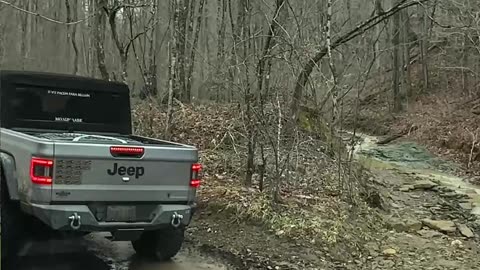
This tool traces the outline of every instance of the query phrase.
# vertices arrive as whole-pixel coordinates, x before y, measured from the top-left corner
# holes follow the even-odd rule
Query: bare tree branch
[[[26,13],[30,15],[38,17],[50,22],[59,24],[68,25],[73,25],[81,23],[86,21],[95,16],[95,14],[94,13],[80,20],[69,22],[65,22],[56,20],[45,16],[40,14],[40,13],[29,11],[19,7],[7,1],[1,0],[0,0],[0,4],[3,4],[21,12]]]
[[[331,45],[331,49],[334,49],[361,35],[370,29],[394,15],[398,12],[406,8],[417,5],[420,3],[430,1],[428,0],[401,0],[399,3],[390,9],[377,15],[373,16],[336,39]],[[305,87],[314,68],[318,63],[328,52],[328,46],[323,46],[314,56],[310,58],[304,66],[297,79],[291,104],[291,112],[292,120],[296,121],[298,115],[299,103],[303,94],[303,90]]]

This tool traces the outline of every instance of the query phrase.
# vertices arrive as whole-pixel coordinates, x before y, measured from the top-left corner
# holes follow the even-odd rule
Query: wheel
[[[16,258],[19,249],[23,244],[24,237],[23,222],[23,216],[21,212],[20,207],[18,203],[9,199],[8,191],[6,183],[1,171],[0,170],[1,194],[1,237],[2,235],[1,252],[2,256],[1,257],[2,263],[9,261]]]
[[[139,240],[132,241],[133,248],[139,256],[150,258],[160,261],[166,261],[170,259],[176,255],[180,250],[182,246],[184,239],[184,228],[177,228],[169,227],[164,229],[153,231],[147,231],[143,233]]]

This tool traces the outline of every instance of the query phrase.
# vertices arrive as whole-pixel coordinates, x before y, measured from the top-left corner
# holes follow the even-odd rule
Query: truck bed
[[[31,158],[41,158],[40,162],[49,161],[53,170],[51,184],[31,184],[29,170],[21,170],[17,171],[19,178],[19,189],[29,189],[38,190],[32,194],[41,194],[39,198],[32,198],[32,200],[45,203],[107,202],[190,202],[195,195],[194,189],[190,185],[192,164],[198,162],[198,153],[195,147],[133,135],[102,135],[82,133],[74,133],[27,131],[22,132],[1,128],[2,149],[13,154],[16,158],[17,168],[31,168]],[[120,155],[114,154],[114,149],[141,149],[141,154],[137,156]]]

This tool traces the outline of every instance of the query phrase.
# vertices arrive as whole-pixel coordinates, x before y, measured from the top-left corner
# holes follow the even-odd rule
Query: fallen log
[[[418,129],[418,127],[416,126],[411,126],[411,127],[406,129],[399,133],[395,134],[394,134],[383,139],[378,141],[376,144],[379,145],[384,145],[394,141],[404,136],[409,134],[414,131]]]

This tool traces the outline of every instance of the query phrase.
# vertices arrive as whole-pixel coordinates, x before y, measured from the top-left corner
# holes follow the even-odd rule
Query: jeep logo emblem
[[[120,166],[116,163],[114,163],[113,169],[109,169],[108,168],[107,173],[112,176],[116,175],[125,176],[133,176],[137,179],[142,176],[144,175],[144,167],[137,167],[129,166],[131,167]]]

